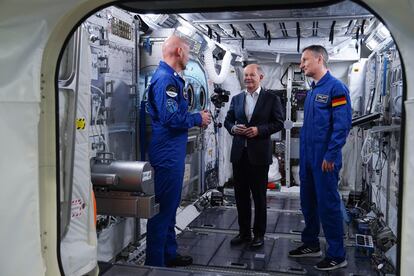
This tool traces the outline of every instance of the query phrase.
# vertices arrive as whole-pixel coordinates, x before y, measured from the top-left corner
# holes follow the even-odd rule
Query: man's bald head
[[[189,46],[185,40],[175,35],[171,36],[165,40],[162,46],[162,52],[164,61],[168,64],[178,72],[184,70],[189,58]]]

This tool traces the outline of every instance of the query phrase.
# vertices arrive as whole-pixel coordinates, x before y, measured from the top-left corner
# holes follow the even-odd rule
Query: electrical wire
[[[380,150],[378,156],[376,163],[374,167],[375,170],[379,176],[378,182],[376,186],[377,188],[375,195],[375,201],[378,209],[381,210],[381,196],[380,191],[384,188],[382,184],[383,169],[387,163],[389,154],[391,149],[392,148],[388,147],[388,155],[384,149]],[[379,138],[378,142],[380,143],[381,141]]]
[[[101,93],[102,96],[106,95],[105,94],[100,88],[91,84],[91,86],[90,84],[91,88],[93,88],[97,91]]]
[[[100,93],[100,96],[94,97],[91,99],[96,102],[97,102],[94,119],[93,122],[93,126],[91,126],[92,131],[93,135],[99,137],[103,137],[102,140],[103,143],[105,148],[104,150],[108,150],[108,146],[106,137],[105,132],[103,128],[103,126],[107,126],[106,125],[105,121],[103,121],[103,125],[99,124],[99,127],[97,123],[97,122],[102,104],[102,99],[105,95],[105,94],[102,89],[94,85],[90,85],[91,87]],[[102,138],[98,138],[100,143]],[[96,94],[95,93],[91,93],[94,94]],[[92,88],[91,91],[92,92]]]
[[[284,83],[283,84],[283,79],[286,75],[290,66],[291,65],[289,65],[284,72],[280,79],[280,82],[283,87],[285,87],[288,85]]]
[[[361,153],[362,163],[364,164],[368,164],[368,163],[371,159],[373,154],[372,149],[373,138],[372,138],[370,130],[368,130],[367,136],[364,141],[361,149]]]

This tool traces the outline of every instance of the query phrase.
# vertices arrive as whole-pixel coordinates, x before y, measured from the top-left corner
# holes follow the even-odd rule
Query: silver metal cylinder
[[[91,178],[94,186],[116,191],[141,192],[149,195],[154,194],[154,183],[153,178],[154,174],[153,169],[148,162],[134,161],[119,161],[111,159],[98,159],[93,160],[95,161],[91,166]]]

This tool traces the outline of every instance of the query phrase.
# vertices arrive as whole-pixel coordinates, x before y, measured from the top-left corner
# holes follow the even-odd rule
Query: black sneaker
[[[233,245],[241,245],[241,244],[250,242],[252,240],[251,236],[247,235],[242,235],[240,234],[238,235],[232,239],[231,238],[230,244]]]
[[[331,258],[326,257],[316,265],[314,267],[318,270],[327,271],[345,267],[347,266],[347,260],[345,259],[341,261],[338,261]]]
[[[169,267],[184,266],[188,266],[192,264],[193,262],[193,260],[191,256],[187,256],[178,254],[177,255],[175,259],[172,259],[166,262],[166,266]]]
[[[264,237],[260,236],[255,236],[251,243],[250,242],[250,247],[253,248],[258,248],[263,246],[264,244]]]
[[[322,251],[321,253],[320,247],[312,248],[305,245],[303,245],[289,252],[289,257],[293,257],[297,258],[304,257],[318,257],[322,256]]]

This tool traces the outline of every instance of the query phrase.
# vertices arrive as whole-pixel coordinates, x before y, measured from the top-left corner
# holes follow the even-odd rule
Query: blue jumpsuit
[[[329,246],[325,256],[341,262],[345,257],[345,252],[343,240],[343,227],[341,207],[341,201],[338,190],[338,175],[342,165],[342,157],[341,150],[351,127],[352,113],[349,92],[346,86],[340,81],[332,76],[328,71],[316,84],[312,82],[312,89],[307,93],[304,110],[304,123],[300,135],[300,188],[301,206],[306,225],[302,233],[302,242],[306,245],[312,247],[320,247],[318,238],[321,222],[326,239]],[[333,172],[323,172],[321,168],[324,159],[335,164]]]
[[[152,137],[149,152],[149,160],[154,169],[155,193],[156,202],[160,204],[160,213],[147,221],[146,264],[153,266],[165,266],[166,262],[175,258],[177,253],[177,246],[175,236],[175,223],[176,211],[180,202],[184,170],[188,129],[197,125],[201,125],[202,119],[200,113],[192,114],[188,112],[188,103],[183,90],[185,82],[167,63],[161,61],[158,68],[152,77],[148,92],[148,111],[152,120]]]

